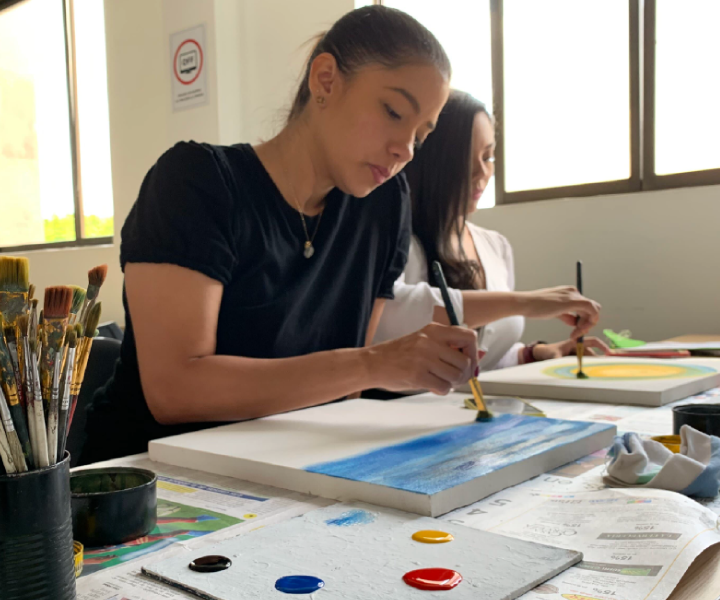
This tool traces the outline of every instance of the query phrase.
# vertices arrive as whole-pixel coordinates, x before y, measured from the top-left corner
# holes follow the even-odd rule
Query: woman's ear
[[[322,53],[315,58],[312,62],[308,79],[308,83],[311,101],[323,106],[334,93],[337,94],[340,76],[339,71],[335,57],[329,53]]]

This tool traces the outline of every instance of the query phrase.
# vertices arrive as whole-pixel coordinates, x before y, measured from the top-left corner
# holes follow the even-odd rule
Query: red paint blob
[[[462,575],[455,571],[450,569],[440,568],[428,568],[410,571],[403,576],[404,582],[410,586],[423,590],[435,591],[438,590],[450,590],[457,586],[463,579]]]

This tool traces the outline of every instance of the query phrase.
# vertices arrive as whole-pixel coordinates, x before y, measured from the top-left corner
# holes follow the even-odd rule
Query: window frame
[[[630,95],[629,100],[630,122],[630,175],[628,179],[510,192],[505,191],[505,152],[503,136],[504,98],[504,53],[503,12],[504,0],[490,0],[491,14],[493,94],[494,100],[493,110],[496,121],[496,157],[495,162],[496,206],[542,200],[635,192],[641,190],[640,171],[640,115],[639,4],[640,0],[628,0],[629,20],[629,73]]]
[[[644,103],[643,110],[644,114],[643,163],[643,190],[655,190],[720,184],[720,168],[660,175],[655,173],[655,133],[656,31],[657,0],[644,0],[644,39],[643,43],[644,61]]]
[[[543,200],[629,193],[644,191],[720,184],[720,168],[664,175],[655,175],[655,53],[657,0],[628,0],[629,20],[629,61],[630,92],[629,99],[630,125],[630,175],[629,179],[511,192],[505,191],[505,156],[503,134],[504,98],[504,61],[503,12],[504,0],[490,0],[491,20],[491,47],[493,102],[493,112],[496,124],[495,198],[497,206]],[[377,4],[383,4],[383,0],[373,0]]]
[[[62,0],[65,48],[70,131],[71,158],[73,189],[75,240],[56,242],[49,242],[9,246],[0,246],[0,253],[94,246],[113,244],[113,236],[86,238],[85,233],[79,154],[79,121],[77,107],[77,81],[75,63],[74,0]],[[28,0],[0,0],[0,14],[5,10]]]

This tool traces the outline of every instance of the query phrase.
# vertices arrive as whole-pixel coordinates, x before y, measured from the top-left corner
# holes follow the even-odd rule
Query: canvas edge
[[[484,393],[488,395],[509,396],[519,396],[523,398],[534,399],[561,400],[583,402],[643,406],[655,408],[663,405],[663,392],[640,390],[630,391],[608,390],[595,388],[584,390],[589,396],[584,398],[578,396],[578,388],[533,384],[481,381]],[[528,393],[528,388],[532,388],[532,393]]]
[[[162,463],[230,477],[276,488],[343,502],[358,501],[424,516],[431,516],[431,496],[384,486],[367,482],[353,481],[296,468],[269,464],[238,457],[230,457],[196,449],[189,450],[168,442],[169,438],[151,441],[149,448],[149,456],[151,460]]]
[[[550,451],[536,455],[520,463],[516,463],[484,476],[437,493],[431,497],[431,516],[436,517],[444,515],[454,510],[470,505],[491,495],[524,482],[586,456],[611,445],[617,433],[617,427],[610,424],[607,429],[599,431],[587,437],[565,444],[566,453],[575,457],[567,459],[549,460]],[[513,474],[508,485],[497,484],[497,480],[507,477],[509,472]],[[485,489],[481,491],[475,488],[481,485]],[[514,475],[519,472],[531,475]]]

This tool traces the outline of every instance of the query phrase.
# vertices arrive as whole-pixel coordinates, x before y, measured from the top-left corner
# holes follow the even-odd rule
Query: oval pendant
[[[304,249],[303,253],[305,257],[305,258],[309,259],[310,258],[314,255],[314,248],[311,243],[307,242]]]

